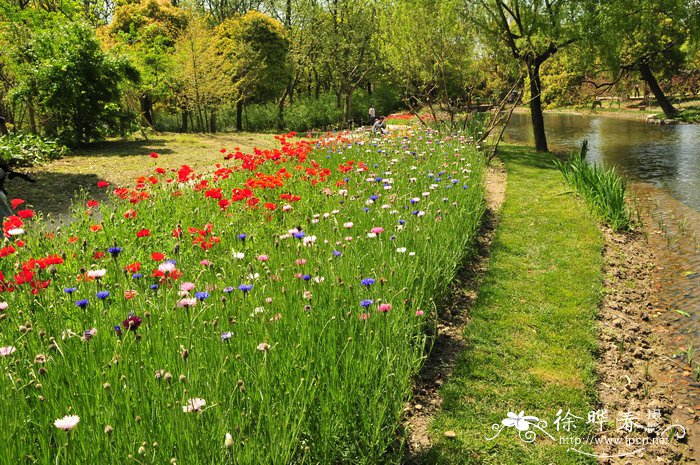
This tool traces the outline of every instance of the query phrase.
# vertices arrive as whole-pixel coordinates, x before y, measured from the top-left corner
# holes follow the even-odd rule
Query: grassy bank
[[[424,463],[525,464],[545,464],[596,463],[593,459],[572,452],[539,434],[534,444],[526,444],[517,437],[515,428],[505,428],[496,440],[485,440],[494,434],[491,424],[500,424],[509,412],[523,412],[549,421],[548,431],[558,437],[554,421],[560,408],[584,419],[577,421],[577,436],[584,429],[587,414],[595,404],[595,370],[596,331],[595,320],[602,289],[601,259],[602,239],[595,222],[580,199],[569,193],[561,175],[546,157],[521,147],[506,147],[502,156],[508,171],[508,184],[487,274],[482,284],[466,330],[467,347],[458,363],[454,376],[442,387],[443,407],[431,426],[433,447],[417,460]],[[453,430],[457,437],[449,438],[443,434]]]

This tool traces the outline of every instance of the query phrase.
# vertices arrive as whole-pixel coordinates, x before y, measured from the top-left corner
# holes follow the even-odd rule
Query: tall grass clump
[[[125,464],[369,464],[398,462],[402,451],[401,419],[412,381],[425,355],[426,328],[435,323],[434,299],[444,291],[474,239],[484,207],[483,164],[466,137],[408,133],[361,141],[343,134],[316,141],[279,136],[280,148],[249,153],[222,148],[220,164],[195,172],[186,164],[175,170],[161,168],[158,154],[144,155],[144,174],[124,187],[98,183],[111,197],[107,204],[89,198],[75,204],[70,224],[50,225],[19,198],[11,201],[15,214],[4,221],[5,240],[0,249],[0,420],[6,439],[0,442],[0,464]]]
[[[569,184],[585,199],[592,211],[615,231],[628,230],[631,226],[632,216],[625,199],[626,187],[626,180],[612,168],[608,169],[601,164],[591,164],[586,161],[586,156],[588,149],[588,142],[584,141],[580,151],[572,155],[566,163],[555,159],[555,163]]]

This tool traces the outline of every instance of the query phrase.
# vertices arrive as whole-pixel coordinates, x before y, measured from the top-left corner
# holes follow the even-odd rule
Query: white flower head
[[[76,415],[69,415],[62,418],[55,420],[54,425],[57,428],[66,431],[72,430],[80,421],[80,417]]]

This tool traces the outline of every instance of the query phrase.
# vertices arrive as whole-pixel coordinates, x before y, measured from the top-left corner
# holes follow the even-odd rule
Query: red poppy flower
[[[137,273],[141,268],[141,263],[139,262],[133,262],[133,263],[126,265],[125,268],[128,271],[132,273]]]
[[[150,157],[155,159],[159,157],[159,155],[155,152],[151,152],[149,155]]]
[[[136,218],[137,214],[136,210],[130,209],[124,213],[124,218],[128,219],[132,219]]]
[[[109,186],[109,184],[107,181],[101,180],[97,182],[97,187],[100,188],[105,188]]]
[[[25,201],[21,199],[13,199],[10,201],[12,208],[13,209],[17,209],[19,206],[20,205],[24,203]]]
[[[141,229],[141,230],[137,232],[136,236],[140,238],[150,236],[151,232],[150,230],[146,229]]]
[[[88,201],[87,201],[86,205],[88,208],[92,208],[98,206],[99,204],[99,202],[95,200],[90,200]]]
[[[34,215],[35,214],[33,210],[26,209],[24,210],[19,210],[17,213],[17,215],[21,218],[25,219],[32,218]]]
[[[161,174],[165,174],[166,172],[166,170],[165,169],[161,167],[158,167],[155,169],[156,173]]]
[[[70,237],[69,236],[68,242],[72,244],[78,242],[79,238],[74,236]]]
[[[97,224],[90,226],[90,230],[93,232],[97,232],[102,230],[103,228],[101,225]]]
[[[155,261],[161,261],[165,259],[165,255],[163,253],[157,252],[155,252],[151,254],[151,258]]]
[[[225,148],[221,148],[220,151],[220,153],[226,153],[227,150]]]
[[[94,260],[98,260],[104,257],[106,253],[99,251],[97,252],[95,252],[93,256]]]
[[[264,204],[264,208],[265,208],[269,210],[275,210],[277,209],[277,205],[273,203],[269,202],[268,202]]]

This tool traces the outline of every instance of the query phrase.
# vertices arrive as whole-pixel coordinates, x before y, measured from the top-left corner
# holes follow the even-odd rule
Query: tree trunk
[[[8,135],[8,130],[6,124],[6,120],[4,117],[0,116],[0,136],[4,135]]]
[[[541,97],[541,92],[540,69],[539,64],[528,63],[528,73],[530,84],[530,104],[531,118],[533,129],[535,143],[535,147],[538,152],[548,152],[547,142],[545,133],[543,113]]]
[[[353,91],[351,90],[345,94],[344,100],[343,111],[345,123],[351,120],[351,100]]]
[[[153,127],[153,102],[151,96],[145,91],[140,97],[141,112],[149,127]]]
[[[368,96],[372,96],[372,85],[370,81],[368,81],[367,84],[367,90]]]
[[[236,130],[238,131],[242,131],[243,129],[242,119],[243,115],[243,101],[244,100],[240,99],[236,102]]]
[[[670,102],[660,87],[652,71],[646,63],[641,63],[639,66],[639,70],[643,79],[649,86],[662,110],[667,118],[674,118],[679,112]]]
[[[287,95],[287,91],[279,100],[278,103],[278,117],[277,126],[279,130],[283,130],[284,128],[284,103]],[[289,87],[286,89],[288,90],[291,88]],[[291,100],[291,95],[290,97],[290,102]]]
[[[212,107],[211,111],[210,122],[210,132],[212,133],[216,133],[217,131],[216,116],[216,109]]]
[[[188,131],[188,124],[189,112],[186,106],[181,108],[182,119],[181,124],[181,128],[180,132],[185,133],[189,132]]]
[[[340,109],[341,107],[341,101],[342,95],[340,91],[336,91],[336,109]]]
[[[32,134],[37,134],[37,128],[35,114],[34,108],[31,102],[28,106],[29,114],[30,130]]]

